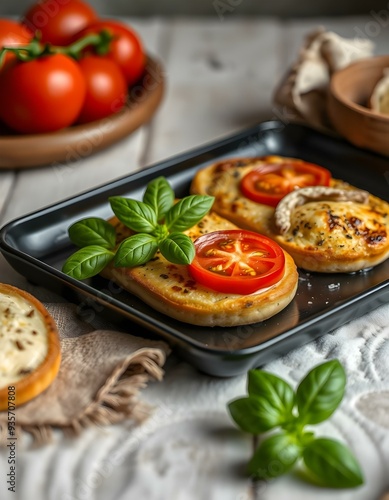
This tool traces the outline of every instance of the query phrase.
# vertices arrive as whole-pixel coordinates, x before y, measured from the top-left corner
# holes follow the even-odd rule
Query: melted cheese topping
[[[388,245],[387,234],[386,215],[368,206],[350,202],[312,202],[295,209],[291,218],[291,226],[288,232],[284,236],[285,240],[291,242],[298,247],[302,247],[310,250],[315,249],[323,252],[330,251],[334,254],[344,255],[349,254],[350,258],[354,255],[368,255]]]
[[[253,159],[251,166],[239,165],[239,160],[228,164],[228,162],[210,166],[198,173],[198,181],[197,189],[191,190],[200,194],[206,194],[216,197],[212,209],[212,210],[236,224],[242,228],[251,229],[253,226],[255,231],[264,232],[268,221],[272,216],[275,208],[255,202],[242,195],[240,188],[241,179],[260,164]],[[245,221],[249,221],[247,225]]]
[[[33,371],[43,362],[47,355],[48,351],[48,341],[46,325],[42,316],[32,305],[21,297],[13,296],[0,293],[0,388],[5,387],[18,381]]]

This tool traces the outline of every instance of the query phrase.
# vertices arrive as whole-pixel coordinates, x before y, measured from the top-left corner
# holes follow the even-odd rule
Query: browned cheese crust
[[[61,355],[60,343],[56,323],[40,301],[28,293],[10,285],[0,283],[0,294],[18,300],[25,301],[30,309],[29,314],[25,317],[26,329],[30,328],[28,319],[34,315],[40,315],[46,330],[47,344],[47,353],[41,364],[32,371],[26,370],[26,374],[20,379],[15,382],[11,382],[5,387],[0,387],[0,410],[6,410],[8,405],[8,386],[13,386],[16,400],[12,400],[17,406],[27,402],[46,390],[56,377],[60,367]],[[20,338],[23,338],[21,334]],[[19,344],[18,348],[21,348]]]
[[[389,257],[389,240],[388,235],[389,213],[389,204],[379,198],[369,195],[367,203],[358,203],[351,201],[315,201],[297,207],[292,210],[289,229],[282,234],[275,232],[272,236],[283,248],[290,252],[298,266],[313,271],[330,273],[343,272],[353,272],[378,265]]]
[[[367,203],[359,203],[352,201],[313,201],[293,209],[290,218],[290,228],[282,235],[274,223],[274,208],[251,201],[242,194],[239,187],[242,177],[262,163],[278,162],[278,155],[259,158],[240,158],[224,160],[204,168],[196,174],[191,187],[192,193],[207,194],[215,196],[214,210],[240,227],[266,234],[277,241],[293,258],[298,266],[307,270],[327,273],[352,272],[378,265],[389,257],[389,203],[370,194]],[[357,189],[341,180],[334,179],[330,182],[332,187],[353,190]]]
[[[155,258],[144,265],[131,268],[115,268],[112,264],[103,271],[104,276],[111,279],[158,311],[181,321],[195,325],[208,326],[235,326],[259,322],[273,316],[286,307],[293,299],[297,289],[298,275],[293,259],[285,252],[286,262],[286,267],[284,276],[277,284],[250,295],[226,294],[209,289],[195,282],[190,275],[186,266],[171,264],[158,252]],[[218,230],[229,229],[237,229],[232,223],[221,218],[216,213],[210,213],[198,224],[185,233],[194,240],[203,234]],[[116,219],[112,219],[111,223],[115,225],[120,240],[132,234]]]

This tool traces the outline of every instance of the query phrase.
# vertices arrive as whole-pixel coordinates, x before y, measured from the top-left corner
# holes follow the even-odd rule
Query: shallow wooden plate
[[[81,125],[75,125],[57,132],[41,134],[23,135],[0,129],[0,169],[20,169],[57,164],[63,162],[71,162],[88,156],[112,144],[129,135],[152,117],[162,99],[164,87],[164,76],[163,69],[160,63],[149,57],[146,66],[145,72],[139,83],[134,85],[129,91],[129,98],[126,107],[118,113],[104,119]]]

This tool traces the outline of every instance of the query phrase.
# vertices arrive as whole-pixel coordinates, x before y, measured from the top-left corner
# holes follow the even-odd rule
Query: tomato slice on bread
[[[275,207],[282,198],[290,192],[297,188],[320,185],[321,186],[329,186],[331,178],[331,173],[326,169],[318,165],[295,159],[286,159],[274,163],[270,163],[262,165],[254,169],[244,176],[241,181],[240,188],[244,196],[253,201]]]
[[[194,260],[189,266],[189,272],[197,282],[211,289],[224,293],[247,295],[275,284],[283,278],[285,266],[285,258],[283,250],[276,242],[267,237],[254,232],[239,229],[237,230],[224,230],[212,232],[201,236],[194,242],[196,253]]]

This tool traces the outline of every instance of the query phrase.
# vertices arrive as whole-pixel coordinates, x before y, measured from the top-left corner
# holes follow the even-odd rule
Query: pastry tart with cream
[[[0,410],[7,410],[10,399],[11,406],[20,405],[34,398],[48,388],[55,378],[59,370],[61,355],[59,338],[55,321],[41,303],[34,297],[28,293],[10,285],[0,283]],[[12,398],[8,397],[12,393]]]

